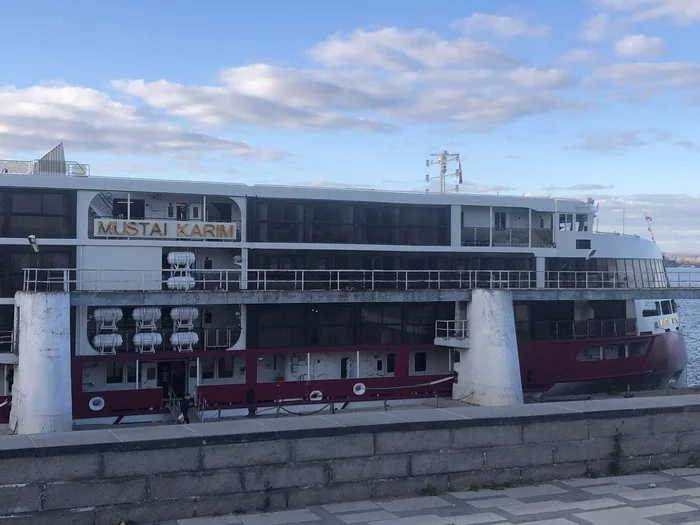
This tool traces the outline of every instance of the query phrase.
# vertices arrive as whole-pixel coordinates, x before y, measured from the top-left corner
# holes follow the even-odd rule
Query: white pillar
[[[545,288],[546,282],[546,264],[545,266],[546,259],[543,257],[536,257],[535,261],[536,279],[536,288],[540,289]]]
[[[18,292],[15,296],[15,303],[19,314],[17,339],[18,343],[18,364],[16,368],[10,419],[11,428],[18,434],[28,434],[71,431],[73,426],[72,412],[70,324],[70,302],[68,293],[30,293]]]
[[[451,205],[451,218],[450,223],[451,241],[450,243],[452,247],[460,247],[462,238],[462,205]]]
[[[453,389],[453,399],[460,399],[473,404],[485,406],[495,406],[524,404],[517,345],[512,296],[508,291],[476,289],[472,291],[472,297],[468,314],[469,338],[469,349],[456,349],[460,352],[459,375],[458,380]]]

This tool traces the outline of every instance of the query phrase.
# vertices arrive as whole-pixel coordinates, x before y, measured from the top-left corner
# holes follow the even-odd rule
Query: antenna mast
[[[459,185],[462,184],[462,174],[461,161],[458,153],[450,153],[450,152],[446,150],[441,153],[431,154],[430,157],[437,157],[437,160],[426,160],[425,164],[426,168],[430,168],[433,165],[439,165],[440,173],[438,177],[431,177],[426,173],[425,180],[428,185],[430,181],[439,178],[440,182],[440,193],[443,194],[447,193],[447,178],[456,177],[457,181],[454,188],[455,193],[459,191]],[[457,169],[452,173],[448,174],[447,172],[449,163],[453,163],[457,162]],[[425,190],[428,192],[429,188]]]
[[[647,222],[648,226],[648,231],[650,232],[651,238],[653,242],[656,242],[655,239],[651,225],[652,218],[645,213],[645,221]]]

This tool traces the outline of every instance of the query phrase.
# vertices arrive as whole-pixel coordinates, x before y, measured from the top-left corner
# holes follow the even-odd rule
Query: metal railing
[[[435,325],[435,338],[440,339],[446,339],[450,338],[461,339],[465,339],[469,337],[468,324],[467,320],[436,320]]]
[[[23,269],[23,292],[62,291],[269,291],[394,291],[476,289],[508,289],[512,290],[533,289],[639,289],[680,288],[700,288],[700,275],[693,272],[672,274],[672,280],[663,272],[598,272],[491,270],[285,270],[262,269],[250,270],[232,269],[183,271],[151,270]]]
[[[114,332],[101,332],[93,329],[88,331],[88,340],[93,349],[105,355],[112,355],[116,353],[129,353],[180,352],[216,350],[226,350],[235,345],[240,336],[241,328],[204,329],[196,328],[188,331],[175,331],[171,329],[157,329],[153,332],[137,332],[133,330],[118,330]],[[171,342],[171,336],[175,333],[186,333],[188,332],[196,334],[197,340],[181,340],[179,344]],[[146,336],[139,344],[134,343],[134,337],[137,333],[142,334],[154,333],[160,335],[160,340]],[[113,335],[121,336],[121,342],[114,340]],[[94,336],[108,336],[101,339]],[[183,341],[188,344],[183,346]]]
[[[43,175],[72,176],[90,176],[90,165],[78,163],[73,161],[69,161],[63,162],[62,170],[52,173],[40,168],[39,160],[28,161],[10,160],[4,160],[0,159],[0,174],[9,174],[32,175],[38,174]]]
[[[554,247],[553,235],[553,231],[550,229],[509,228],[505,229],[494,229],[487,227],[463,227],[461,237],[461,246],[502,247]]]
[[[16,342],[15,335],[14,331],[0,331],[0,353],[15,352],[16,350]]]

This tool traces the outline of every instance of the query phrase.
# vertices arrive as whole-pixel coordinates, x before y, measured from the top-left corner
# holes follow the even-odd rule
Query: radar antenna
[[[454,187],[454,192],[458,192],[460,183],[462,185],[462,173],[461,162],[459,154],[450,152],[446,150],[441,153],[431,154],[430,157],[438,157],[434,160],[427,159],[425,163],[426,169],[434,165],[438,165],[440,169],[439,175],[432,177],[426,173],[425,180],[428,185],[432,179],[439,179],[440,183],[440,193],[443,194],[447,193],[447,179],[452,177],[456,178],[456,183]],[[457,169],[452,173],[447,173],[449,163],[457,163]],[[426,188],[427,193],[430,188]]]
[[[651,225],[652,218],[645,213],[645,221],[647,222],[648,228],[649,233],[650,231],[651,238],[653,242],[656,242],[655,239]]]

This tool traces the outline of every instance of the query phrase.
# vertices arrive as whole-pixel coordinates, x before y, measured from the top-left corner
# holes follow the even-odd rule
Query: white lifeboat
[[[199,342],[199,337],[197,333],[193,332],[176,332],[171,335],[170,340],[171,343],[178,351],[183,352],[193,351],[193,346]]]
[[[92,344],[95,349],[100,351],[101,354],[106,355],[112,355],[116,354],[116,349],[123,344],[123,339],[121,335],[114,333],[105,333],[103,334],[96,334],[92,339]]]
[[[172,290],[185,291],[189,291],[195,287],[195,279],[191,276],[175,276],[168,278],[167,283],[168,289]]]
[[[138,333],[133,336],[133,344],[140,353],[155,353],[155,347],[161,345],[163,340],[161,333],[151,332],[144,332],[142,333]]]
[[[191,252],[170,252],[167,256],[167,261],[171,266],[184,267],[191,267],[195,263],[196,259],[195,254]]]

